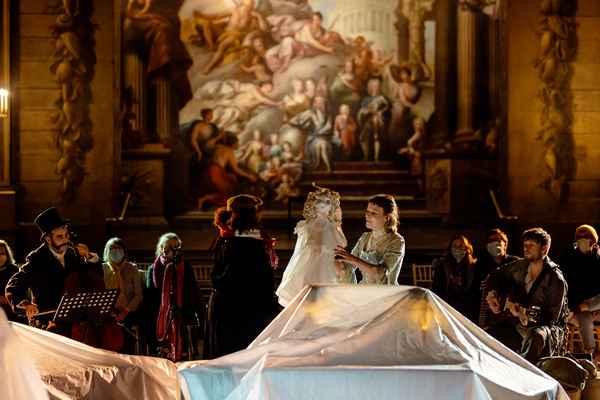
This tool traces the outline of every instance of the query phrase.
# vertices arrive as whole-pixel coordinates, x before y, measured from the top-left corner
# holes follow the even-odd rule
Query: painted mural
[[[281,201],[298,194],[298,183],[314,170],[332,171],[340,162],[391,161],[413,134],[413,121],[417,116],[427,122],[433,111],[432,69],[421,51],[415,51],[399,63],[396,21],[399,10],[397,0],[379,0],[377,9],[366,9],[363,3],[357,1],[323,0],[185,0],[176,5],[180,28],[180,39],[191,60],[191,66],[180,63],[186,69],[191,98],[179,111],[180,136],[193,153],[190,163],[190,192],[200,208],[224,204],[227,198],[239,192],[246,192]],[[130,0],[127,13],[149,37],[157,19],[166,19],[169,12],[157,10],[160,2]],[[157,40],[150,40],[150,60]],[[156,16],[143,25],[144,15]]]

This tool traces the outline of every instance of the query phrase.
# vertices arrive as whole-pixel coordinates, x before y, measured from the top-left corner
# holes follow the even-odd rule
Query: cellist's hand
[[[36,305],[29,302],[30,301],[26,301],[21,305],[25,310],[25,312],[28,319],[30,319],[39,314],[39,310]]]
[[[83,256],[87,259],[88,259],[92,258],[90,254],[89,249],[86,245],[82,244],[78,244],[74,247],[78,250],[79,254]]]
[[[119,313],[116,317],[116,321],[119,323],[123,321],[126,318],[130,311],[129,309],[125,308],[124,310]]]

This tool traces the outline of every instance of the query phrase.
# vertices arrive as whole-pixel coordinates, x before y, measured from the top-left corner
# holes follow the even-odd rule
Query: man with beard
[[[26,262],[21,268],[9,281],[6,287],[6,296],[9,303],[15,312],[21,314],[25,313],[31,326],[51,331],[68,336],[68,330],[53,323],[54,313],[37,315],[58,309],[64,290],[65,279],[68,275],[83,268],[95,272],[101,277],[104,275],[99,257],[95,253],[90,253],[87,246],[80,244],[72,247],[67,225],[69,220],[63,220],[55,208],[49,208],[38,216],[34,221],[42,233],[40,240],[43,244],[26,257]],[[28,297],[28,290],[31,290],[31,298]]]
[[[487,328],[486,332],[514,351],[519,351],[524,358],[535,365],[541,357],[553,355],[560,345],[563,335],[563,327],[566,323],[567,305],[566,301],[567,285],[557,264],[553,263],[547,255],[551,244],[551,236],[541,228],[533,228],[523,232],[524,258],[498,268],[489,275],[487,286],[488,293],[487,301],[492,313],[499,314],[508,307],[509,314],[516,318],[515,323],[501,318]],[[523,295],[519,298],[507,299],[515,304],[500,304],[501,292],[511,292],[506,288],[511,288]],[[528,318],[525,311],[534,307],[540,309],[537,318]]]

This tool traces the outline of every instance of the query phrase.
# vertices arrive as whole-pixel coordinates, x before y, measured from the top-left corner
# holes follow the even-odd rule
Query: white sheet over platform
[[[232,400],[359,399],[453,399],[568,399],[558,383],[492,338],[429,291],[410,286],[366,285],[316,285],[305,287],[302,291],[247,349],[215,360],[183,363],[179,368],[181,390],[186,399]]]
[[[58,335],[16,323],[6,323],[2,329],[12,328],[22,346],[21,357],[30,358],[37,369],[38,375],[49,393],[51,399],[108,399],[112,400],[123,399],[178,399],[177,367],[170,360],[147,357],[123,355],[98,349]],[[29,373],[27,379],[32,380],[36,378],[35,373]],[[7,362],[5,353],[1,357]],[[17,397],[23,399],[32,397]]]

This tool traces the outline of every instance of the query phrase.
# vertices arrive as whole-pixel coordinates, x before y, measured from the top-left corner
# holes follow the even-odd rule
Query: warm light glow
[[[0,118],[7,117],[8,115],[8,98],[9,92],[4,89],[0,89]]]

